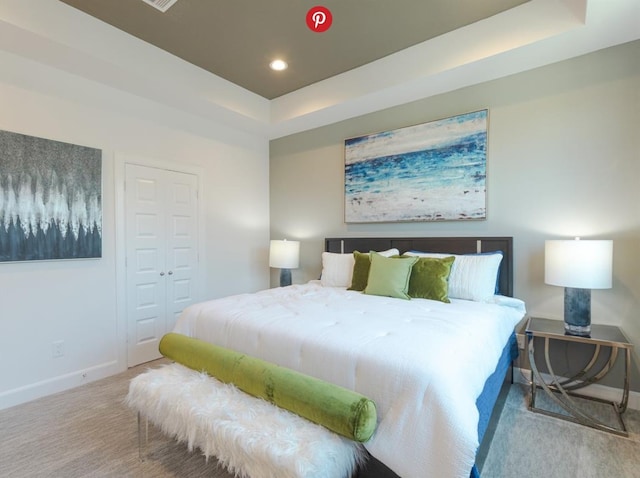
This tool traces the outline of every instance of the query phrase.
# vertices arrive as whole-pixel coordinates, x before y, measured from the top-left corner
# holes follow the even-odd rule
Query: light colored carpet
[[[212,458],[208,462],[197,452],[189,453],[185,446],[163,436],[156,430],[151,429],[148,460],[141,462],[138,455],[136,416],[123,403],[130,379],[151,366],[157,366],[165,361],[158,361],[147,365],[134,368],[124,373],[65,392],[0,411],[0,476],[9,478],[144,477],[193,477],[232,478]],[[483,478],[574,477],[640,477],[640,412],[630,410],[625,417],[632,437],[623,438],[529,412],[526,408],[525,387],[513,385],[482,473]]]
[[[512,386],[500,419],[482,474],[482,478],[537,478],[541,477],[620,478],[640,478],[640,411],[628,410],[625,414],[625,422],[630,436],[626,438],[573,423],[529,411],[527,407],[529,402],[528,387],[516,384]],[[611,406],[592,402],[583,402],[586,412],[611,425],[616,425]],[[538,391],[536,405],[551,411],[562,412],[543,392]]]
[[[152,478],[177,477],[200,477],[229,478],[233,477],[211,460],[207,461],[198,453],[189,453],[186,446],[164,437],[150,426],[149,457],[143,462],[139,461],[136,414],[123,403],[128,390],[129,380],[146,369],[168,362],[161,360],[146,365],[133,368],[121,374],[64,392],[0,411],[0,476],[13,478],[146,477]]]

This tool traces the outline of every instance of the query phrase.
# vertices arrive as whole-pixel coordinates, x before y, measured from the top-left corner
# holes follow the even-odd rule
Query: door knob
[[[160,272],[160,276],[164,276],[166,274],[164,272]]]
[[[170,271],[169,270],[168,275],[173,275],[173,273],[174,272]]]

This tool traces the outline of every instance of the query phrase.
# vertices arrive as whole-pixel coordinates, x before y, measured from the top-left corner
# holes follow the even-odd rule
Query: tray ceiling
[[[307,11],[316,4],[297,0],[179,0],[164,13],[140,0],[59,0],[231,82],[268,99],[275,98],[363,65],[522,4],[525,0],[387,0],[327,0],[321,4],[333,13],[333,25],[325,33],[315,33],[307,27],[305,19]],[[283,72],[274,72],[267,67],[274,58],[281,58],[289,63],[289,69]]]

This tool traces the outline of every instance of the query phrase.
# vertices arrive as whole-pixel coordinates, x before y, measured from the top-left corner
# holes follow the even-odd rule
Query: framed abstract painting
[[[102,150],[5,131],[0,131],[0,262],[94,258],[102,257]]]
[[[352,138],[345,140],[345,223],[356,223],[416,221],[471,220],[486,220],[486,173],[488,122],[488,110],[481,110],[399,129]]]

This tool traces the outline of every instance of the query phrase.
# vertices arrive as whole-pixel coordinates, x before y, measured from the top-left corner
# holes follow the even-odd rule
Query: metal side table
[[[621,330],[616,326],[592,324],[592,331],[589,337],[569,335],[565,333],[563,321],[532,317],[528,321],[525,333],[528,341],[528,354],[532,372],[530,404],[529,409],[535,412],[578,423],[621,436],[629,436],[622,416],[627,408],[629,394],[629,377],[632,345]],[[550,359],[549,352],[551,340],[590,344],[594,346],[594,353],[588,364],[580,371],[570,378],[559,377],[555,375]],[[598,382],[609,372],[615,363],[621,348],[624,355],[624,375],[621,402],[604,400],[575,393],[579,389]],[[619,422],[619,428],[609,426],[581,409],[580,405],[573,397],[604,403],[612,406]],[[551,380],[546,382],[536,366],[534,352],[534,338],[544,339],[544,349],[546,366]],[[554,402],[564,409],[569,415],[562,414],[536,407],[536,390],[541,387]],[[603,363],[599,359],[602,348],[610,349],[609,358]]]

